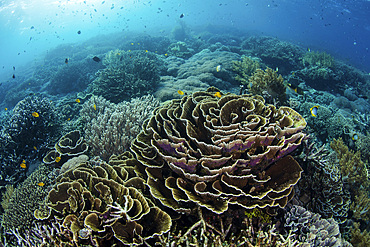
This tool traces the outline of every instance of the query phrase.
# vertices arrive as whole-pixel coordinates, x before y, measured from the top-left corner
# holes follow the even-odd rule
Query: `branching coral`
[[[238,205],[247,209],[271,207],[284,207],[293,194],[292,189],[299,179],[302,170],[297,162],[288,154],[297,148],[305,137],[301,130],[306,126],[305,120],[295,111],[287,107],[276,108],[272,105],[265,105],[262,97],[230,94],[218,98],[214,94],[220,90],[211,88],[204,92],[198,92],[184,97],[180,100],[174,100],[156,110],[154,116],[143,124],[143,129],[131,146],[146,173],[145,178],[153,196],[166,206],[178,212],[188,212],[196,205],[220,214],[226,211],[230,205]]]
[[[249,84],[249,78],[256,70],[260,68],[260,66],[259,62],[254,60],[251,58],[247,56],[242,56],[242,60],[240,61],[233,61],[233,65],[232,66],[233,70],[237,73],[235,79],[241,83],[247,85]]]
[[[299,182],[299,198],[302,203],[304,203],[305,207],[314,212],[318,213],[324,217],[329,218],[333,218],[339,222],[343,222],[347,220],[348,210],[349,212],[350,196],[348,190],[345,189],[338,164],[335,162],[333,153],[326,149],[324,145],[319,148],[317,148],[314,141],[311,142],[305,141],[303,161],[301,163],[303,167],[304,171],[302,178]]]
[[[85,136],[86,141],[90,147],[90,152],[94,155],[99,156],[107,161],[112,154],[119,154],[129,149],[131,142],[140,131],[144,120],[150,117],[155,107],[159,106],[159,101],[152,96],[148,95],[140,98],[132,99],[131,102],[124,102],[117,104],[112,103],[100,96],[93,96],[86,102],[84,104],[80,112],[81,120],[84,124]]]
[[[284,104],[286,100],[286,87],[284,83],[284,80],[281,75],[278,75],[276,71],[275,71],[270,68],[268,68],[264,71],[258,68],[256,71],[249,79],[250,85],[250,92],[254,94],[268,94],[268,100],[272,102],[274,100],[278,101],[280,104]]]
[[[16,188],[12,194],[6,209],[3,215],[1,224],[4,229],[5,233],[18,232],[22,235],[26,229],[30,228],[35,220],[33,216],[34,212],[39,206],[43,201],[48,192],[48,187],[51,183],[52,177],[50,176],[52,168],[48,166],[44,165],[40,165],[40,167],[35,171],[21,184]]]
[[[312,66],[325,67],[330,68],[334,66],[334,58],[329,54],[325,52],[320,52],[316,51],[318,52],[306,52],[303,57],[302,60],[303,65],[305,66],[307,65]]]
[[[351,246],[349,243],[342,239],[338,224],[333,218],[327,219],[321,219],[321,216],[318,214],[314,214],[300,206],[293,206],[290,210],[286,215],[286,221],[285,226],[289,229],[296,234],[294,238],[303,242],[309,246]]]
[[[98,72],[98,78],[93,82],[92,89],[95,94],[100,95],[109,100],[115,103],[144,95],[153,91],[156,87],[160,78],[159,76],[163,65],[162,61],[154,53],[142,51],[114,51],[107,54],[107,56],[103,61],[107,66],[106,68]]]

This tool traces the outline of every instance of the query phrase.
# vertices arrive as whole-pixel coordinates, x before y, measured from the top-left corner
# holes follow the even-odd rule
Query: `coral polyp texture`
[[[228,94],[219,96],[219,90],[215,88],[209,88],[208,90],[194,93],[184,97],[180,100],[174,100],[156,110],[152,118],[144,122],[143,130],[132,144],[131,148],[145,170],[147,183],[149,185],[151,194],[164,205],[178,212],[190,212],[192,207],[199,206],[220,214],[226,211],[231,204],[238,205],[246,209],[284,207],[293,195],[293,187],[300,179],[302,170],[299,165],[289,154],[299,146],[306,136],[302,131],[306,125],[305,120],[295,111],[287,107],[282,107],[278,109],[272,105],[266,105],[261,96],[240,95]]]
[[[134,246],[142,244],[144,240],[149,239],[169,231],[172,222],[170,216],[157,207],[140,192],[145,188],[144,180],[133,175],[132,170],[126,163],[133,159],[128,158],[117,160],[112,165],[97,159],[82,164],[76,168],[68,171],[58,177],[56,185],[49,193],[46,199],[48,210],[35,210],[35,216],[39,219],[49,218],[49,221],[59,223],[71,238],[67,241],[73,242],[79,246],[117,246]],[[61,237],[58,244],[66,244]]]

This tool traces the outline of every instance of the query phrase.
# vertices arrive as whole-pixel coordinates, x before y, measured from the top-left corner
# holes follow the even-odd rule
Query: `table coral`
[[[284,207],[289,199],[293,196],[293,187],[299,179],[302,171],[299,165],[289,154],[299,146],[306,135],[302,132],[306,125],[305,120],[295,111],[287,107],[276,108],[272,105],[265,105],[261,96],[235,95],[231,94],[223,95],[219,98],[214,95],[220,90],[211,88],[206,91],[197,92],[178,100],[174,100],[156,110],[154,116],[144,123],[142,131],[132,144],[131,148],[142,165],[145,172],[145,179],[150,188],[151,194],[164,205],[178,212],[190,212],[191,208],[197,205],[219,214],[225,212],[231,203],[248,209],[272,207]]]

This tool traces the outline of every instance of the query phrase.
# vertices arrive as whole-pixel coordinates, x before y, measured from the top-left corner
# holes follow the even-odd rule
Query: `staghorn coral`
[[[272,70],[271,68],[268,68],[264,71],[258,68],[256,71],[250,78],[249,76],[250,89],[249,91],[254,94],[264,94],[267,92],[268,99],[271,103],[275,100],[282,104],[286,103],[286,87],[284,83],[284,80],[281,75],[278,76],[277,72]]]
[[[321,219],[321,216],[318,214],[314,214],[302,207],[298,206],[294,206],[286,213],[286,220],[285,227],[291,230],[295,234],[294,238],[304,243],[302,246],[351,246],[348,242],[342,239],[338,224],[335,220],[331,218],[327,219]]]
[[[243,84],[248,85],[249,83],[249,78],[256,70],[260,68],[260,66],[259,62],[254,60],[251,58],[247,56],[242,56],[241,59],[243,60],[239,61],[233,61],[232,67],[233,69],[237,74],[235,78],[238,81]]]
[[[97,73],[98,77],[92,82],[92,90],[95,94],[100,95],[112,102],[117,103],[125,100],[129,100],[132,98],[141,96],[151,92],[156,88],[160,77],[160,72],[163,66],[163,62],[157,57],[157,55],[151,52],[139,51],[113,51],[108,53],[103,62],[107,67]]]
[[[48,152],[43,159],[43,163],[50,165],[56,165],[61,166],[68,160],[72,158],[83,154],[87,152],[89,146],[86,143],[81,136],[80,131],[76,130],[68,133],[61,137],[58,141],[54,146],[54,150]]]
[[[136,155],[146,172],[145,179],[150,188],[151,194],[164,205],[178,212],[189,212],[196,205],[214,212],[220,214],[226,211],[230,205],[238,205],[247,209],[271,207],[284,207],[293,194],[292,189],[299,179],[302,170],[299,165],[292,157],[287,155],[299,146],[305,135],[302,130],[306,125],[305,120],[295,111],[287,107],[276,108],[272,105],[265,105],[261,96],[239,96],[231,94],[224,95],[220,98],[213,95],[220,90],[211,88],[206,91],[197,92],[178,100],[174,100],[156,110],[154,116],[145,122],[142,131],[132,144],[131,149]]]
[[[171,224],[170,216],[157,207],[153,205],[149,199],[145,198],[141,191],[145,189],[144,181],[135,176],[127,163],[136,161],[130,156],[121,157],[111,165],[97,159],[81,164],[73,170],[69,170],[58,177],[55,185],[46,198],[46,204],[49,210],[38,209],[34,214],[40,219],[48,219],[56,224],[60,224],[64,231],[67,231],[72,238],[66,241],[59,237],[58,242],[62,244],[72,243],[78,246],[89,244],[95,246],[133,246],[140,245],[146,240],[169,231]]]
[[[107,161],[112,154],[118,154],[122,153],[128,149],[132,141],[140,131],[142,125],[145,119],[150,117],[155,107],[159,106],[159,101],[150,95],[139,98],[132,99],[131,102],[124,102],[117,104],[112,103],[100,96],[93,96],[86,102],[84,104],[80,112],[81,120],[84,124],[85,136],[86,141],[90,147],[90,153],[94,155],[98,156]]]

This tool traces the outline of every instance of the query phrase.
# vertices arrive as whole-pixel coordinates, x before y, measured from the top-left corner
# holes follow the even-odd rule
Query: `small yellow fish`
[[[119,51],[117,54],[118,55],[120,55]]]
[[[70,118],[68,118],[67,121],[70,121]]]
[[[163,55],[168,56],[168,54],[166,53]]]
[[[33,146],[33,149],[37,151],[37,147],[35,146]]]
[[[176,91],[179,93],[177,94],[184,95],[184,92],[180,90]]]
[[[42,187],[46,184],[42,183],[44,182],[40,182],[36,184],[39,186]]]
[[[136,43],[139,45],[140,45],[140,43]]]
[[[296,75],[295,74],[294,70],[292,73],[292,76]]]
[[[24,169],[27,168],[26,162],[24,159],[20,165],[20,167]]]
[[[78,103],[82,102],[80,100],[80,99],[77,98],[75,101]]]
[[[317,111],[320,106],[317,105],[312,107],[311,106],[310,111],[312,116],[315,117],[317,116]]]
[[[94,110],[98,109],[97,108],[95,103],[93,106]]]
[[[7,109],[9,108],[5,108],[5,111],[9,110]]]
[[[131,50],[128,50],[128,52],[131,52]]]
[[[131,45],[134,45],[134,43],[131,43]]]
[[[352,136],[352,140],[355,141],[357,141],[359,138],[357,134],[355,132]]]
[[[60,158],[59,156],[55,158],[55,162],[57,163],[60,162],[61,158],[61,156]]]
[[[148,50],[145,50],[145,52],[148,52]]]
[[[221,65],[217,65],[216,70],[216,72],[220,72],[221,70]]]
[[[32,116],[37,118],[38,116],[39,118],[39,114],[36,112],[34,112],[33,111]]]
[[[217,92],[213,95],[216,97],[221,98],[221,96],[222,96],[220,92]]]

